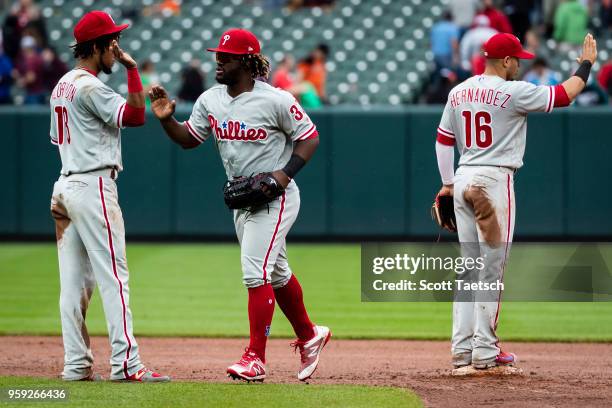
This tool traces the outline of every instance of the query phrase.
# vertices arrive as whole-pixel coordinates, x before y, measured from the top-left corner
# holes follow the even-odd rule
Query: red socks
[[[297,336],[300,341],[307,341],[314,337],[315,334],[313,324],[310,320],[305,308],[303,301],[303,295],[302,288],[294,274],[293,274],[287,284],[281,288],[273,290],[279,306],[291,324]]]
[[[248,289],[248,312],[250,327],[250,340],[249,349],[255,353],[265,364],[265,352],[267,339],[270,330],[275,304],[275,298],[283,312],[291,324],[299,340],[308,341],[315,335],[313,323],[311,322],[304,306],[302,289],[296,277],[293,275],[284,287],[274,290],[270,284]]]
[[[248,288],[248,312],[250,328],[250,340],[249,349],[258,355],[258,356],[265,364],[265,353],[267,338],[269,334],[275,305],[275,294],[271,284],[265,284],[261,286],[253,288]]]

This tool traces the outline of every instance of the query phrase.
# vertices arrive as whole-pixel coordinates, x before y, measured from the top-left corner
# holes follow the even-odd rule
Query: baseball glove
[[[279,197],[283,193],[284,189],[272,175],[270,172],[265,172],[254,175],[248,177],[242,176],[226,182],[223,189],[224,200],[229,209],[253,209],[268,203]],[[265,185],[269,189],[267,194],[261,189]]]
[[[447,195],[443,196],[437,195],[431,209],[431,214],[432,218],[440,227],[452,232],[457,232],[456,223],[456,219],[454,209],[453,196]]]

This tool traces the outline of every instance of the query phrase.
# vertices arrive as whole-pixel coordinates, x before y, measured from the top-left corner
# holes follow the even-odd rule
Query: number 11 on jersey
[[[68,116],[67,109],[62,106],[56,106],[54,110],[56,114],[57,121],[58,139],[58,144],[62,145],[64,141],[64,131],[66,135],[66,140],[69,145],[71,141],[70,135],[70,131],[68,125]]]

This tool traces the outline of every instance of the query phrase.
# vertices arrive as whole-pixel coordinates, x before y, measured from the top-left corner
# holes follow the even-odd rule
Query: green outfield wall
[[[292,238],[326,237],[333,238],[423,238],[438,235],[429,217],[429,206],[440,185],[434,150],[435,133],[442,107],[412,107],[400,109],[374,109],[368,110],[341,108],[310,112],[318,127],[321,143],[315,156],[296,178],[302,194],[300,215],[291,233]],[[536,237],[567,238],[571,237],[612,238],[612,192],[610,180],[612,176],[612,109],[569,109],[548,114],[530,114],[525,165],[515,176],[517,211],[516,235],[523,238]],[[157,120],[149,116],[145,127],[123,130],[124,171],[117,180],[128,236],[149,237],[230,237],[234,234],[231,214],[224,206],[221,191],[225,176],[214,143],[208,141],[196,149],[185,151],[175,146],[166,138]],[[17,237],[53,235],[53,223],[49,213],[50,194],[61,167],[57,148],[49,143],[49,113],[46,109],[4,108],[0,112],[0,137],[3,143],[2,160],[4,186],[0,207],[0,235]],[[190,111],[186,110],[176,116],[184,120]]]

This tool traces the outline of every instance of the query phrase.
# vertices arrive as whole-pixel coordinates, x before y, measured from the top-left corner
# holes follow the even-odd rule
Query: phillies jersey
[[[552,112],[555,98],[554,86],[538,86],[522,81],[507,81],[498,76],[490,75],[477,75],[468,79],[451,90],[437,132],[437,141],[446,145],[457,145],[460,155],[459,165],[482,165],[501,166],[516,169],[522,166],[526,140],[527,112]]]
[[[290,159],[293,149],[293,142],[305,140],[316,137],[318,133],[315,126],[296,100],[291,94],[256,79],[252,91],[243,93],[233,98],[228,94],[226,85],[219,84],[204,92],[195,103],[190,118],[184,123],[191,135],[200,143],[211,135],[214,136],[228,179],[281,169]]]
[[[88,172],[96,170],[114,167],[119,172],[122,168],[120,130],[122,126],[122,117],[125,107],[126,100],[85,69],[78,68],[70,71],[63,76],[53,90],[50,99],[51,114],[50,129],[50,137],[53,144],[58,145],[62,164],[61,174],[65,175]]]

